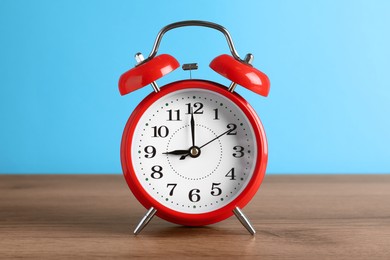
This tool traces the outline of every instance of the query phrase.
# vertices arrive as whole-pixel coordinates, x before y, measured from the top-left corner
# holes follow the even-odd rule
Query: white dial
[[[253,175],[257,156],[257,146],[253,128],[245,114],[233,101],[214,91],[198,88],[191,88],[176,91],[162,97],[146,109],[135,128],[131,146],[132,154],[131,158],[136,176],[146,192],[157,201],[166,207],[179,212],[194,214],[204,213],[216,210],[226,205],[235,199],[244,189]]]

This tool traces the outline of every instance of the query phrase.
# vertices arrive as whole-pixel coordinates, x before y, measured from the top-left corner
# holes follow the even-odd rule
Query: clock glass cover
[[[136,177],[145,191],[159,203],[165,207],[175,211],[190,214],[198,214],[214,211],[227,205],[240,195],[252,177],[255,167],[257,155],[257,145],[253,127],[245,113],[232,101],[226,97],[214,91],[195,87],[174,91],[161,97],[144,111],[135,127],[131,142],[131,160]]]

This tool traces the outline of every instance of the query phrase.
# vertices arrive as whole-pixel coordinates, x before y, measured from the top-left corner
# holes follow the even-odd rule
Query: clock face
[[[133,173],[144,191],[157,202],[167,208],[174,211],[189,214],[198,214],[211,212],[220,209],[232,202],[244,191],[254,174],[255,170],[258,151],[258,147],[253,126],[243,110],[234,102],[218,92],[202,88],[197,88],[195,83],[193,87],[174,91],[162,96],[142,111],[131,135],[131,145],[125,147],[126,153],[130,154]]]

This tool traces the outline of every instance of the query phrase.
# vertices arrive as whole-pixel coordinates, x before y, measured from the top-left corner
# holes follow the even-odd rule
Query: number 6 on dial
[[[119,89],[122,95],[129,93],[148,84],[152,85],[154,92],[147,96],[136,108],[130,117],[124,130],[121,146],[121,159],[124,175],[129,187],[137,199],[149,210],[133,233],[138,234],[155,215],[174,223],[190,226],[208,225],[221,221],[235,214],[252,235],[256,232],[241,210],[252,198],[260,186],[265,173],[267,162],[267,144],[264,129],[256,113],[246,101],[234,91],[236,83],[264,96],[269,94],[269,81],[267,76],[250,65],[254,56],[249,53],[243,61],[238,55],[229,34],[226,29],[217,24],[201,21],[185,21],[168,25],[160,31],[153,49],[148,58],[144,60],[141,54],[136,55],[138,63],[136,67],[123,74],[119,81]],[[201,26],[213,28],[224,33],[233,56],[220,55],[211,62],[210,67],[217,72],[233,81],[229,88],[214,82],[203,80],[184,80],[171,83],[160,89],[154,81],[177,68],[180,64],[172,56],[165,54],[156,56],[158,46],[164,33],[171,29],[185,26]]]

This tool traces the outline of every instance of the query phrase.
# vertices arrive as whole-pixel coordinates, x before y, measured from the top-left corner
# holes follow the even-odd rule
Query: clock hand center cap
[[[195,158],[200,157],[198,156],[202,153],[201,152],[200,148],[196,146],[192,146],[189,151],[189,155],[193,158]]]

